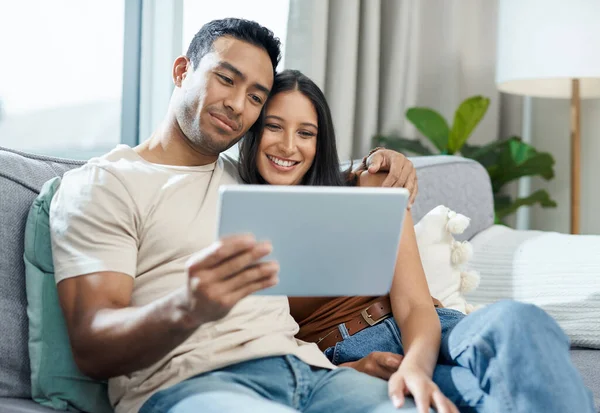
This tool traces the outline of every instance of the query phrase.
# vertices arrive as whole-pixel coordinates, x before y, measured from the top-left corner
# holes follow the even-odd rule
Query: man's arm
[[[83,373],[96,378],[104,378],[127,374],[154,364],[185,340],[202,324],[223,318],[239,300],[255,291],[273,285],[278,269],[274,263],[255,263],[270,252],[270,245],[256,242],[250,235],[226,238],[195,254],[181,270],[186,272],[187,282],[174,291],[167,291],[162,298],[143,306],[131,306],[138,256],[140,219],[137,205],[129,189],[113,171],[90,163],[65,175],[50,207],[50,227],[53,257],[59,300],[64,313],[75,361]]]
[[[108,378],[130,373],[147,367],[155,363],[184,341],[203,323],[217,320],[225,316],[238,301],[254,292],[274,285],[277,281],[278,266],[271,262],[255,263],[270,253],[270,244],[258,243],[250,236],[238,236],[225,239],[202,251],[188,262],[188,284],[161,299],[141,307],[130,307],[133,284],[133,278],[123,273],[105,272],[83,275],[63,280],[58,285],[59,299],[64,312],[75,360],[82,373],[94,378]]]
[[[101,272],[65,279],[58,284],[58,293],[67,325],[75,361],[81,371],[88,376],[95,378],[107,378],[129,373],[146,367],[161,359],[172,349],[189,337],[197,326],[184,323],[185,291],[181,289],[168,296],[142,307],[129,307],[133,286],[132,276],[115,272]]]

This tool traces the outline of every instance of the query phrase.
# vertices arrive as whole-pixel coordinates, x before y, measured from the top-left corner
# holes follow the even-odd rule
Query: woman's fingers
[[[433,404],[436,409],[438,413],[459,413],[458,408],[438,389],[432,393]]]
[[[431,390],[423,383],[422,385],[412,386],[416,388],[410,390],[413,397],[419,413],[428,413],[432,402],[431,395]]]
[[[411,372],[401,372],[399,371],[391,377],[388,386],[390,398],[396,408],[403,407],[406,395],[412,395],[416,405],[418,413],[428,413],[433,406],[438,413],[459,413],[457,407],[445,396],[434,382],[428,377],[422,374]]]
[[[403,377],[399,375],[393,375],[388,383],[388,389],[390,398],[393,404],[397,408],[403,407],[405,400],[405,395],[408,390]]]

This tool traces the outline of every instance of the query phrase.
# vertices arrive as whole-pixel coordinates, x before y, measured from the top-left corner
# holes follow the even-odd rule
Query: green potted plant
[[[505,185],[524,176],[539,176],[548,181],[554,177],[554,159],[551,154],[537,151],[534,147],[524,142],[517,136],[483,145],[470,145],[466,142],[489,108],[490,99],[480,96],[472,96],[461,103],[455,113],[454,120],[451,127],[441,114],[431,108],[415,107],[407,110],[406,117],[429,141],[431,145],[426,145],[423,141],[394,136],[377,135],[373,137],[373,145],[387,147],[409,155],[458,154],[477,161],[485,167],[490,177],[494,195],[496,223],[504,223],[504,218],[512,214],[520,207],[538,204],[544,207],[557,207],[546,190],[539,190],[526,197],[514,199],[504,191]]]

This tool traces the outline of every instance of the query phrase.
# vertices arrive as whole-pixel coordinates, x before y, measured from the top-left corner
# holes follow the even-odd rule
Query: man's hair
[[[280,48],[281,42],[272,31],[253,21],[236,18],[224,18],[226,19],[214,20],[207,23],[196,33],[189,46],[186,55],[196,69],[202,57],[211,51],[215,40],[224,36],[230,36],[236,39],[247,42],[263,49],[267,52],[271,60],[274,72],[279,62],[281,55]]]

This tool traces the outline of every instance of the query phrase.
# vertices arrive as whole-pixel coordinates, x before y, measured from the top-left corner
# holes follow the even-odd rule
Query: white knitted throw
[[[554,317],[570,338],[573,346],[586,347],[600,349],[600,236],[592,235],[570,235],[551,232],[514,230],[503,226],[493,226],[477,235],[471,240],[474,250],[474,256],[471,262],[471,267],[480,273],[481,279],[479,289],[467,295],[469,302],[476,304],[489,304],[501,299],[513,299],[538,305]]]

